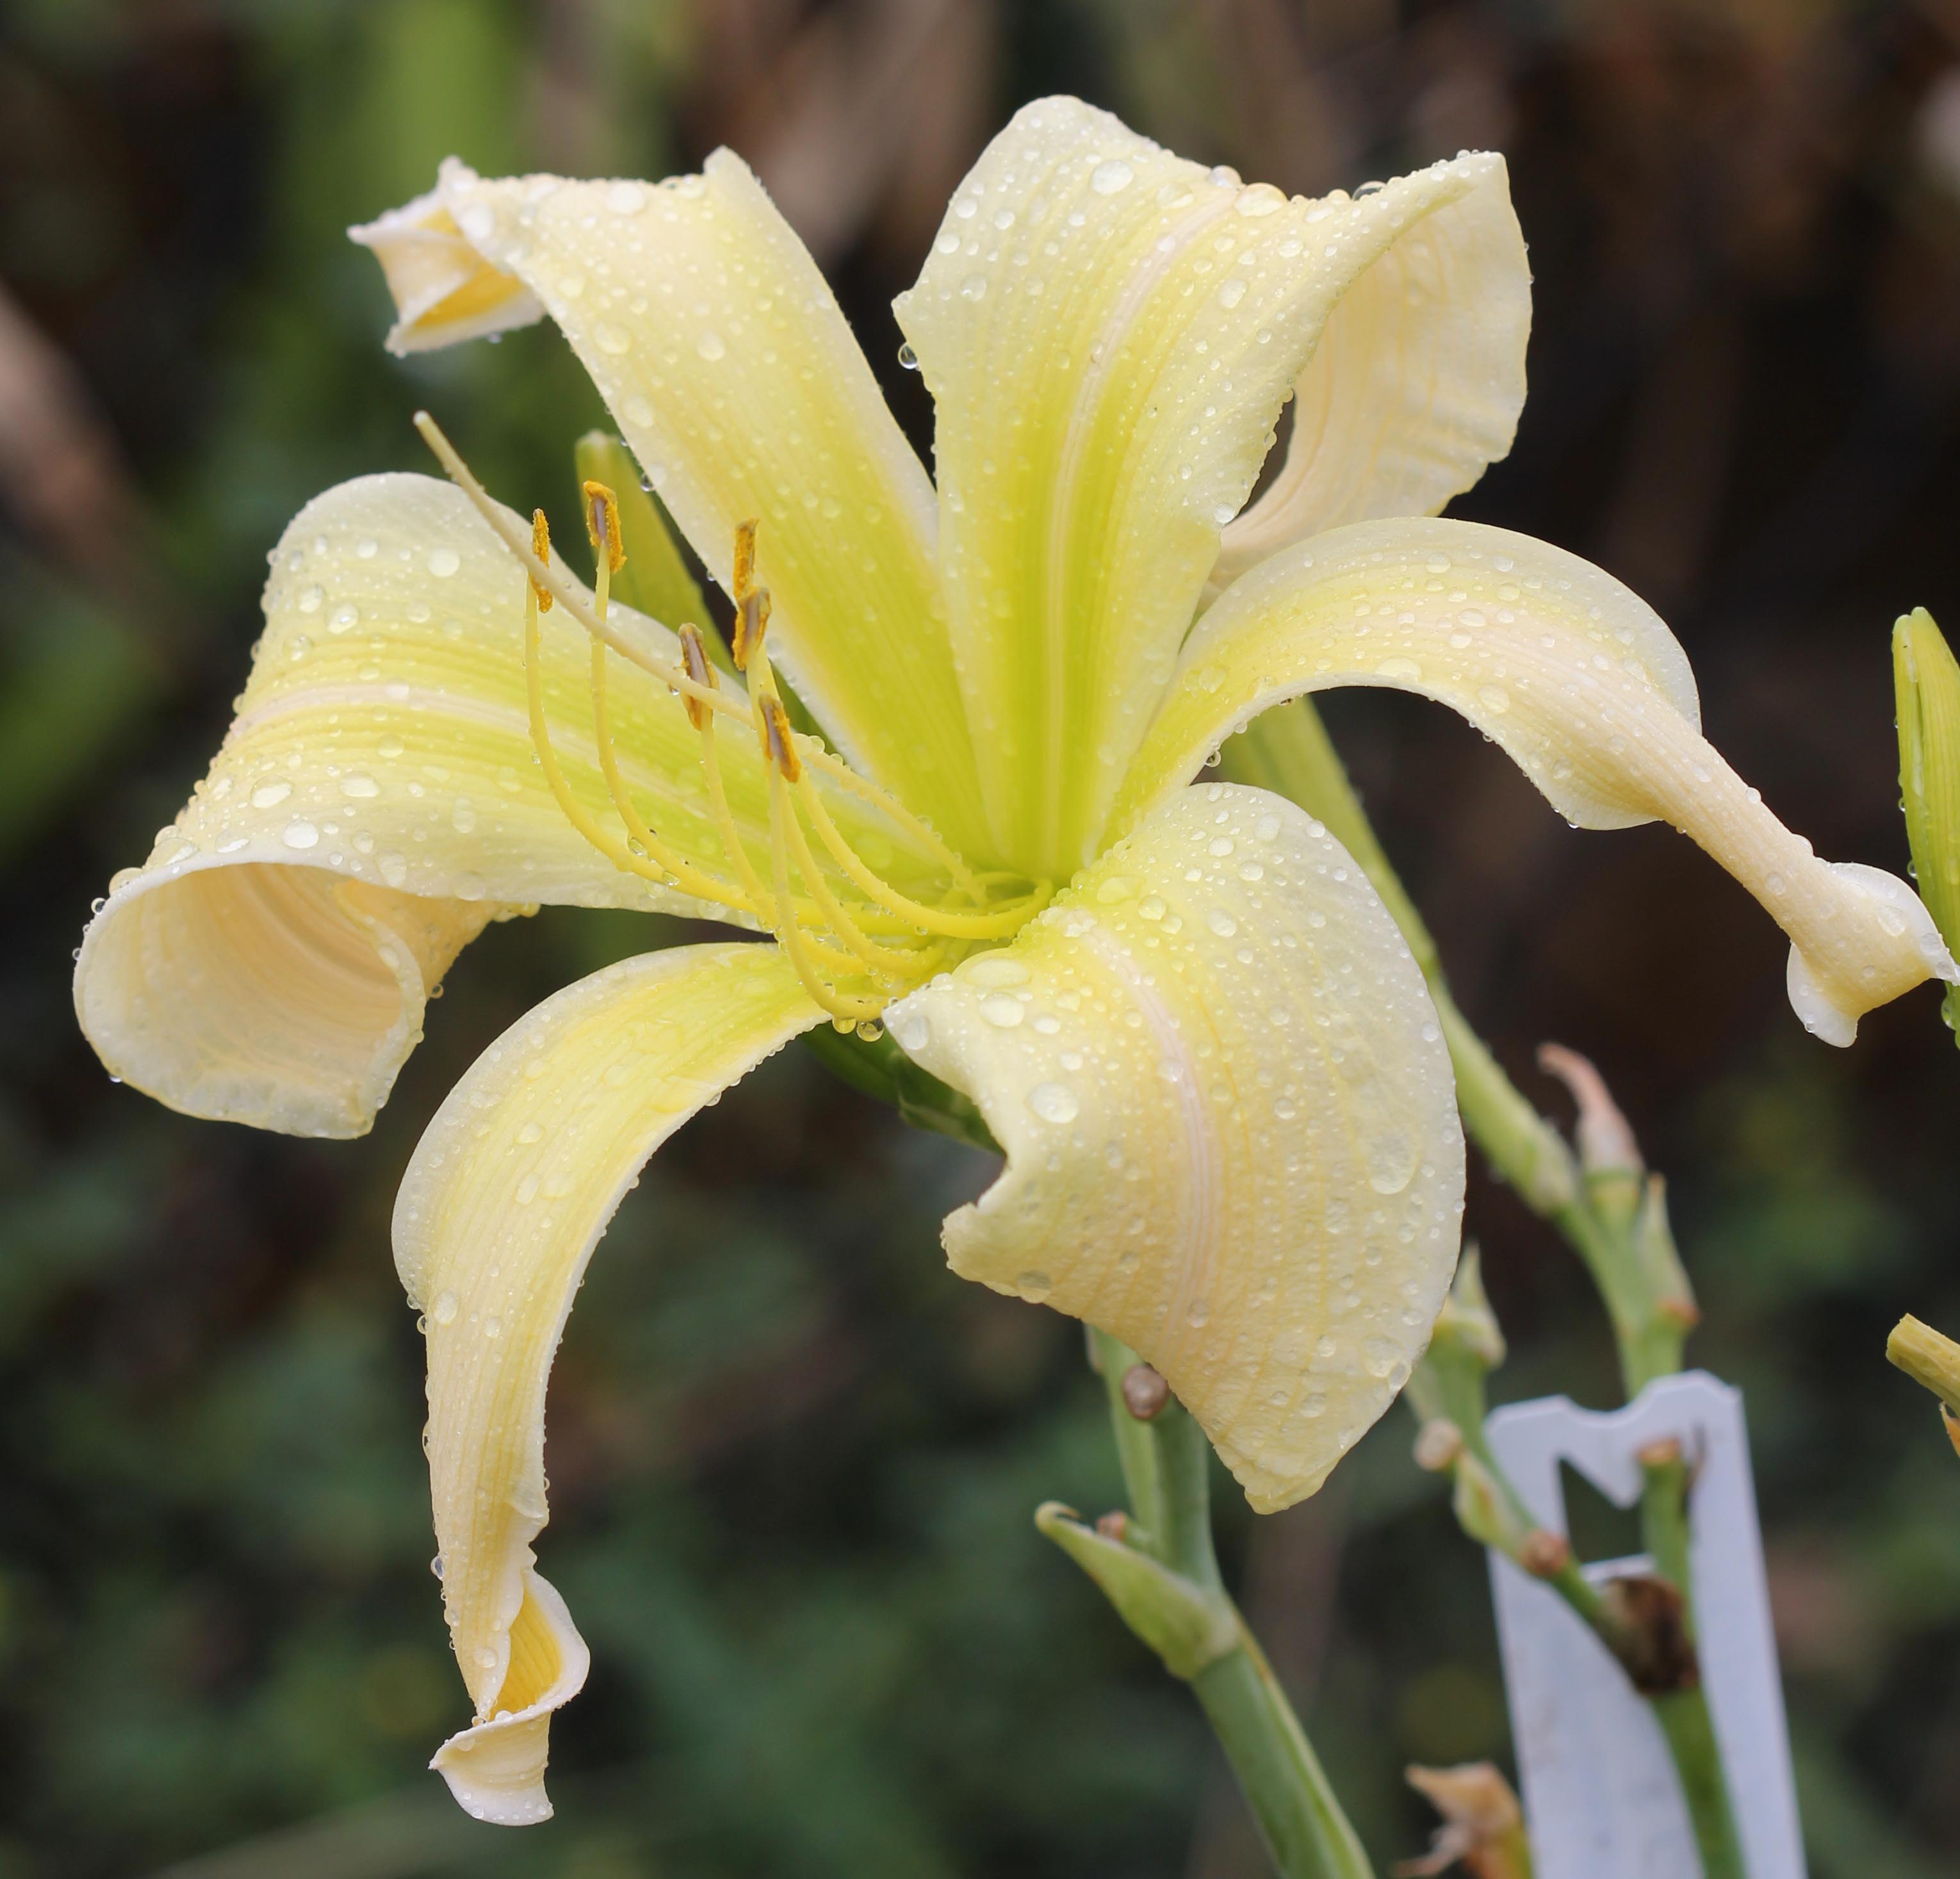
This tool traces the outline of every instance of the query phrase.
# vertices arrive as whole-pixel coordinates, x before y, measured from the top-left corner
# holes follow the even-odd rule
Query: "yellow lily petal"
[[[460,1802],[476,1817],[514,1825],[549,1817],[542,1785],[550,1716],[582,1683],[587,1655],[560,1598],[534,1569],[532,1544],[547,1520],[543,1446],[546,1380],[591,1251],[651,1154],[697,1110],[822,1016],[775,946],[739,943],[685,947],[623,962],[565,990],[533,1011],[483,1054],[446,1100],[415,1149],[393,1219],[398,1270],[426,1326],[430,1413],[427,1441],[446,1618],[478,1720],[444,1744],[434,1760]]]
[[[1501,155],[1478,154],[1388,183],[1367,199],[1373,214],[1405,221],[1405,232],[1349,284],[1336,304],[1296,389],[1290,445],[1279,475],[1256,501],[1226,527],[1210,584],[1220,590],[1278,550],[1335,526],[1359,520],[1436,513],[1510,451],[1526,394],[1526,353],[1531,317],[1531,275]]]
[[[951,626],[994,827],[1013,865],[1061,879],[1091,857],[1115,787],[1156,707],[1230,523],[1258,475],[1277,417],[1344,296],[1391,256],[1390,271],[1338,329],[1339,354],[1306,385],[1331,432],[1325,460],[1304,455],[1292,492],[1258,526],[1290,528],[1328,480],[1375,487],[1363,456],[1379,452],[1379,500],[1428,500],[1509,435],[1516,374],[1491,364],[1517,351],[1524,278],[1500,158],[1466,156],[1361,199],[1309,202],[1178,158],[1077,100],[1053,97],[1025,107],[995,140],[957,192],[918,283],[896,307],[935,400],[942,550]],[[1464,338],[1486,309],[1409,310],[1411,284],[1452,288],[1468,280],[1494,291],[1483,349]],[[1434,377],[1405,383],[1409,353],[1434,343]]]
[[[1234,724],[1302,692],[1358,683],[1418,692],[1447,704],[1505,749],[1557,809],[1577,826],[1610,829],[1662,818],[1695,841],[1755,895],[1792,940],[1788,988],[1806,1026],[1834,1044],[1852,1041],[1858,1016],[1929,978],[1960,976],[1920,901],[1904,881],[1862,864],[1825,863],[1777,819],[1701,734],[1692,677],[1682,650],[1653,610],[1611,577],[1578,558],[1532,539],[1465,522],[1415,519],[1355,523],[1275,556],[1236,583],[1202,618],[1185,648],[1176,681],[1125,783],[1116,816],[1120,827],[1191,778]]]
[[[462,234],[438,189],[348,233],[350,238],[376,253],[399,313],[384,342],[389,350],[402,356],[533,323],[544,315],[542,305],[520,279],[487,263]]]
[[[932,819],[955,844],[984,853],[973,758],[939,600],[932,485],[886,409],[866,361],[816,265],[740,159],[719,150],[698,174],[658,185],[533,177],[488,180],[450,159],[428,203],[438,203],[473,248],[483,294],[503,280],[520,281],[557,323],[590,373],[662,500],[711,574],[728,585],[737,524],[759,518],[757,573],[772,594],[770,650],[842,750]],[[415,345],[466,335],[452,323],[411,321],[411,302],[397,302]],[[355,235],[389,254],[374,236],[387,218]]]
[[[123,875],[85,935],[75,981],[81,1025],[111,1072],[184,1111],[304,1134],[348,1136],[364,1131],[420,1034],[424,1000],[458,950],[487,920],[546,901],[725,914],[619,870],[571,827],[546,787],[530,740],[522,657],[524,575],[463,495],[445,482],[398,474],[364,478],[327,491],[301,513],[275,550],[266,596],[266,625],[234,724],[210,772],[142,867]],[[655,827],[685,852],[718,863],[722,851],[701,778],[698,736],[664,685],[615,657],[609,699],[621,766]],[[599,819],[617,826],[593,745],[587,634],[557,607],[541,622],[547,713],[566,781]],[[766,781],[754,739],[721,738],[722,771],[739,825],[759,855],[767,854]],[[651,648],[678,660],[671,634],[619,609],[613,617]],[[832,812],[856,834],[867,825],[856,800],[836,792]],[[880,854],[904,854],[901,837],[888,830]]]
[[[1261,1512],[1309,1495],[1405,1381],[1446,1295],[1457,1249],[1465,1160],[1448,1056],[1421,974],[1392,919],[1339,844],[1294,806],[1264,792],[1216,784],[1173,794],[1004,950],[972,959],[889,1010],[891,1034],[916,1061],[977,1102],[1008,1162],[994,1186],[947,1221],[944,1241],[955,1271],[1098,1324],[1141,1353],[1168,1378]]]

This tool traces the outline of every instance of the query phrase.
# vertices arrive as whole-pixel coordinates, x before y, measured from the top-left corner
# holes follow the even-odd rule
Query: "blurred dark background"
[[[591,1683],[554,1728],[555,1823],[514,1834],[463,1820],[423,1763],[465,1712],[429,1576],[419,1349],[386,1245],[391,1193],[422,1122],[473,1055],[539,996],[661,936],[632,917],[548,913],[473,946],[372,1137],[314,1145],[189,1121],[109,1083],[75,1031],[67,977],[89,901],[172,816],[215,745],[247,666],[266,550],[308,495],[359,471],[426,466],[406,421],[425,400],[512,500],[561,500],[593,396],[549,328],[403,367],[384,356],[379,274],[340,231],[423,189],[452,150],[483,169],[666,174],[726,141],[750,157],[824,264],[921,448],[930,419],[890,316],[963,168],[1020,100],[1071,89],[1190,154],[1308,192],[1395,173],[1469,145],[1506,151],[1538,282],[1530,399],[1516,451],[1458,510],[1542,535],[1600,561],[1660,607],[1693,655],[1714,740],[1825,854],[1903,870],[1886,632],[1910,604],[1960,622],[1960,5],[1809,0],[9,0],[0,11],[0,1879],[396,1879],[473,1871],[555,1879],[729,1875],[1253,1875],[1263,1869],[1194,1710],[1029,1521],[1039,1499],[1109,1505],[1114,1465],[1073,1326],[949,1277],[936,1222],[988,1177],[979,1157],[902,1130],[792,1051],[698,1121],[658,1160],[598,1258],[553,1381],[546,1563],[594,1646]],[[1882,1362],[1883,1332],[1904,1308],[1960,1331],[1960,1062],[1928,990],[1870,1018],[1848,1054],[1807,1039],[1784,1004],[1780,936],[1711,863],[1666,831],[1575,835],[1473,733],[1412,698],[1343,695],[1327,714],[1446,953],[1460,1000],[1528,1091],[1562,1114],[1531,1053],[1554,1037],[1596,1057],[1671,1184],[1677,1232],[1707,1314],[1692,1355],[1746,1388],[1806,1820],[1817,1879],[1930,1879],[1960,1855],[1960,1474],[1926,1398]],[[1417,1851],[1427,1826],[1401,1765],[1509,1754],[1481,1561],[1457,1534],[1396,1411],[1306,1507],[1258,1524],[1221,1496],[1233,1569],[1377,1858]],[[1577,1266],[1551,1232],[1478,1175],[1469,1213],[1514,1349],[1497,1393],[1612,1399],[1610,1343]]]

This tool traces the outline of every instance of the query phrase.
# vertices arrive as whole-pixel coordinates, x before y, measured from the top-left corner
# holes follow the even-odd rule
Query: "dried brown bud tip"
[[[1683,1452],[1682,1445],[1677,1438],[1664,1438],[1645,1445],[1636,1451],[1636,1459],[1643,1470],[1652,1470],[1669,1466],[1681,1461]]]
[[[1573,1555],[1569,1541],[1563,1535],[1539,1528],[1527,1534],[1519,1545],[1518,1562],[1523,1569],[1535,1577],[1546,1580],[1559,1575],[1570,1565]]]
[[[1433,1418],[1423,1423],[1416,1437],[1413,1452],[1416,1464],[1427,1472],[1441,1473],[1451,1467],[1464,1450],[1465,1438],[1456,1424],[1446,1418]]]
[[[1167,1381],[1156,1369],[1145,1362],[1131,1366],[1122,1378],[1121,1389],[1125,1406],[1134,1419],[1145,1422],[1153,1420],[1163,1410],[1171,1395]]]
[[[1604,1602],[1619,1632],[1616,1650],[1636,1690],[1646,1696],[1667,1694],[1695,1688],[1700,1682],[1698,1655],[1688,1630],[1685,1604],[1681,1591],[1667,1581],[1652,1574],[1631,1575],[1608,1581],[1602,1589]]]
[[[1126,1541],[1129,1521],[1128,1515],[1125,1511],[1118,1509],[1106,1512],[1097,1518],[1094,1524],[1095,1531],[1103,1538],[1119,1543]]]

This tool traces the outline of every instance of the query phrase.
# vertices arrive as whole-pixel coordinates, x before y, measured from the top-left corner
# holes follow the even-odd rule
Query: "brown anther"
[[[1571,1563],[1573,1556],[1570,1544],[1564,1537],[1546,1529],[1537,1528],[1527,1534],[1519,1546],[1518,1563],[1529,1575],[1545,1580],[1558,1576]]]
[[[779,699],[771,695],[760,699],[761,717],[759,726],[762,753],[788,782],[797,782],[802,772],[786,711]]]
[[[746,599],[754,584],[757,520],[751,517],[737,526],[730,590],[731,596],[738,606]]]
[[[1147,1363],[1139,1363],[1131,1366],[1123,1376],[1120,1388],[1125,1406],[1133,1419],[1147,1422],[1154,1420],[1165,1408],[1171,1396],[1168,1384],[1160,1373]]]
[[[1636,1451],[1636,1459],[1643,1470],[1653,1470],[1669,1466],[1680,1461],[1683,1453],[1682,1444],[1677,1438],[1662,1438],[1643,1445]]]
[[[690,622],[682,625],[678,634],[686,675],[698,684],[714,690],[718,685],[712,665],[709,662],[701,630]],[[710,707],[698,698],[683,694],[682,703],[692,726],[698,731],[704,727]]]
[[[771,614],[771,597],[767,587],[752,587],[743,595],[736,613],[731,649],[733,660],[738,670],[745,671],[756,649],[761,646]]]
[[[1106,1512],[1098,1518],[1094,1524],[1095,1531],[1101,1537],[1121,1544],[1126,1540],[1129,1523],[1128,1515],[1125,1511],[1118,1509]]]
[[[609,485],[589,479],[582,484],[588,536],[594,552],[603,555],[608,572],[615,574],[624,566],[625,558],[616,494]]]
[[[1659,1317],[1691,1331],[1701,1323],[1702,1314],[1693,1300],[1676,1298],[1662,1298],[1656,1302],[1655,1308]]]
[[[1414,1445],[1413,1455],[1417,1465],[1427,1472],[1441,1473],[1452,1467],[1463,1451],[1465,1442],[1462,1431],[1454,1422],[1439,1416],[1426,1421],[1421,1426]]]
[[[549,523],[545,513],[542,509],[534,509],[533,521],[533,548],[535,556],[540,563],[549,568],[551,555],[551,548]],[[549,610],[554,602],[549,592],[537,580],[532,579],[530,583],[536,596],[539,613]]]

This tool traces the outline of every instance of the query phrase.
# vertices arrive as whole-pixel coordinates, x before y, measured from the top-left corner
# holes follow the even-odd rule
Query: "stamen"
[[[797,923],[791,922],[775,929],[798,976],[811,998],[835,1019],[857,1022],[876,1018],[888,1000],[883,998],[844,994],[824,981],[816,971],[807,939]],[[788,846],[784,825],[786,795],[778,772],[772,769],[769,811],[772,876],[778,903],[787,905],[791,898],[788,876]]]
[[[630,836],[687,892],[709,901],[751,914],[757,914],[758,903],[725,882],[704,872],[657,835],[639,815],[618,767],[608,711],[606,663],[606,647],[596,637],[590,641],[590,688],[593,708],[595,736],[602,773],[616,809]]]
[[[812,780],[806,774],[798,781],[800,798],[822,844],[851,881],[872,900],[915,926],[949,937],[976,940],[1008,937],[1051,899],[1054,887],[1048,882],[1036,882],[1031,892],[992,912],[964,914],[921,903],[901,893],[870,869],[837,828]],[[987,896],[977,884],[971,896],[978,905],[986,905]]]
[[[718,689],[718,683],[708,657],[701,630],[691,622],[682,625],[679,634],[684,663],[690,677],[710,690]],[[704,707],[693,697],[682,697],[683,705],[691,724],[698,731],[704,728],[707,715]]]
[[[524,656],[531,740],[549,787],[562,812],[580,835],[625,872],[666,885],[665,873],[636,856],[590,816],[572,793],[558,765],[552,747],[544,709],[539,637],[539,612],[536,589],[527,585]]]
[[[735,663],[749,673],[749,692],[724,691],[698,625],[681,627],[677,665],[622,635],[608,619],[610,577],[625,562],[615,492],[596,482],[582,486],[597,572],[590,601],[552,559],[547,520],[536,510],[530,531],[492,499],[425,412],[416,424],[450,476],[525,571],[524,658],[531,739],[552,795],[572,828],[622,871],[756,920],[779,940],[808,993],[843,1029],[870,1023],[886,1003],[965,952],[965,943],[1009,936],[1052,895],[1045,881],[1004,905],[991,892],[1019,876],[977,873],[905,806],[822,746],[794,732],[765,647],[771,597],[756,580],[756,522],[737,528],[731,585],[737,602]],[[619,765],[609,714],[607,650],[661,680],[677,695],[698,734],[711,818],[739,885],[676,850],[642,817]],[[539,616],[556,602],[590,636],[590,686],[598,764],[625,838],[600,824],[571,791],[553,747],[545,709]],[[912,838],[946,870],[953,898],[969,901],[975,911],[918,901],[900,892],[861,859],[832,816],[816,774],[854,793]],[[765,761],[770,860],[767,885],[751,858],[721,774],[714,720],[728,712],[749,720]],[[800,812],[807,812],[826,850],[864,901],[842,899],[806,836]]]
[[[624,566],[625,559],[616,493],[609,486],[599,482],[588,480],[582,482],[589,538],[606,573],[616,573]]]
[[[622,657],[686,697],[693,698],[716,712],[731,713],[746,720],[750,714],[746,704],[698,683],[679,666],[657,657],[641,645],[625,637],[596,612],[572,580],[555,565],[539,558],[518,520],[489,495],[428,413],[415,413],[415,425],[450,477],[542,591],[548,592],[585,630],[601,637]]]
[[[800,779],[803,774],[785,709],[778,698],[772,693],[758,700],[759,725],[763,756],[786,781],[794,784]]]
[[[732,659],[738,671],[746,670],[752,660],[759,656],[771,613],[771,598],[768,588],[752,586],[740,600],[737,611],[731,649]]]
[[[538,561],[549,567],[551,551],[549,524],[544,510],[534,508],[533,522],[533,551]],[[539,612],[549,612],[553,602],[549,592],[534,580],[530,581]]]

